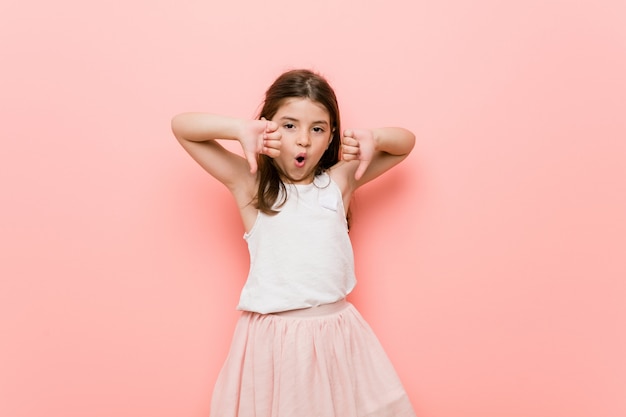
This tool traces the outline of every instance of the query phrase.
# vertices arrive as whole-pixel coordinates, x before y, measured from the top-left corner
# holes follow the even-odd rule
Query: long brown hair
[[[266,92],[265,99],[258,118],[264,118],[270,120],[274,117],[285,100],[289,98],[307,98],[324,106],[328,112],[333,136],[329,146],[322,156],[315,170],[315,176],[320,174],[334,165],[339,161],[340,139],[341,134],[339,109],[337,99],[333,89],[322,76],[306,69],[299,69],[286,72],[278,77]],[[256,197],[254,201],[256,208],[267,214],[277,214],[275,207],[280,207],[285,201],[286,196],[285,187],[279,170],[270,157],[260,154],[258,158],[258,188]],[[282,189],[283,200],[276,204]]]

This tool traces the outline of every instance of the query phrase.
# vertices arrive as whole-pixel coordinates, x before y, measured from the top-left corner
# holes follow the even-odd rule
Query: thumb
[[[265,133],[270,133],[275,131],[278,129],[278,125],[276,122],[269,120],[271,121],[267,121]]]
[[[249,152],[245,151],[244,154],[250,168],[250,173],[252,174],[256,174],[258,167],[256,158],[256,154],[253,152]]]
[[[368,160],[360,160],[359,164],[355,173],[355,178],[358,182],[361,178],[367,169],[368,165],[369,167],[370,161]]]

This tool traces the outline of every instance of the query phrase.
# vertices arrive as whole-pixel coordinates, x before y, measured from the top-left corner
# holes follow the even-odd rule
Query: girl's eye
[[[323,133],[324,131],[324,129],[320,127],[314,127],[313,130],[315,133]]]
[[[288,123],[284,125],[284,128],[288,129],[292,129],[295,128],[295,125],[291,123]]]

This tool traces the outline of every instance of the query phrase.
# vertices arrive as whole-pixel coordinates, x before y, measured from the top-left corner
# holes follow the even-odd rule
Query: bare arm
[[[175,136],[188,153],[210,174],[225,185],[234,193],[242,188],[246,189],[254,186],[256,179],[256,157],[260,152],[273,157],[279,155],[280,141],[280,134],[276,131],[277,126],[274,122],[263,120],[249,120],[205,113],[185,113],[175,116],[172,120],[172,129]],[[215,139],[234,140],[239,141],[243,149],[245,158],[229,151],[219,144]]]
[[[345,196],[349,198],[355,189],[379,176],[406,158],[413,148],[415,143],[415,137],[413,133],[403,128],[395,127],[384,127],[386,128],[345,130],[342,140],[342,160],[332,170],[333,177],[341,186]]]
[[[280,134],[277,130],[278,126],[274,122],[263,120],[249,120],[204,113],[184,113],[173,117],[172,122],[172,129],[175,136],[184,148],[205,170],[219,181],[226,185],[233,195],[239,208],[245,230],[250,230],[257,216],[257,209],[249,203],[254,199],[256,192],[257,178],[256,174],[257,168],[256,156],[261,153],[274,157],[279,156],[280,140]],[[242,147],[245,158],[224,148],[216,139],[235,140],[239,141]]]

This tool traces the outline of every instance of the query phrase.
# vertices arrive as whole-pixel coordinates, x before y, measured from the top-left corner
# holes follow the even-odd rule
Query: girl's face
[[[273,160],[285,174],[291,178],[295,184],[310,184],[313,180],[316,167],[322,156],[330,143],[332,136],[332,128],[329,114],[324,106],[307,98],[289,98],[284,101],[272,119],[277,124],[282,135],[281,142],[280,155]]]

